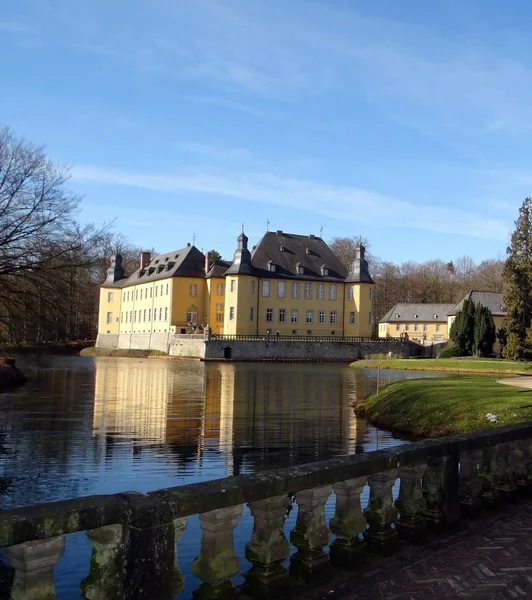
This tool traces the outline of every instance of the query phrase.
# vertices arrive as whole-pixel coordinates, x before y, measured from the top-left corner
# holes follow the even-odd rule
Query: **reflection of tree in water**
[[[4,557],[0,557],[0,600],[8,600],[14,576],[14,569],[10,567],[7,563],[1,560]],[[12,479],[4,477],[0,477],[0,495],[5,496],[8,492],[8,490]],[[0,432],[0,459],[9,453],[5,445],[5,433]]]

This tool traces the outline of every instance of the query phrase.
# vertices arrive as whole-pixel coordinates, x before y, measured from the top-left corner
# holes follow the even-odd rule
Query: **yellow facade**
[[[373,284],[353,284],[347,283],[345,286],[345,296],[344,335],[349,336],[355,336],[370,337],[373,333],[372,312]]]
[[[224,333],[243,335],[264,335],[269,334],[327,336],[336,335],[371,336],[371,284],[350,284],[314,281],[299,279],[259,278],[246,275],[227,275],[226,282]]]
[[[206,281],[206,293],[205,300],[206,304],[205,311],[207,315],[207,322],[211,329],[211,333],[220,334],[224,333],[225,294],[225,278],[211,277]]]
[[[409,339],[414,340],[439,341],[439,342],[447,340],[449,328],[446,322],[441,323],[413,321],[406,323],[380,323],[378,331],[379,337],[390,338],[398,338],[407,334]]]
[[[100,292],[99,317],[98,328],[99,333],[110,334],[118,334],[120,331],[120,321],[121,301],[122,289],[118,288],[101,287]]]

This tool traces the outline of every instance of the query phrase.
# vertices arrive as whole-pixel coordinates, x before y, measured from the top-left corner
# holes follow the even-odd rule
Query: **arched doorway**
[[[194,306],[190,306],[187,310],[186,319],[187,325],[194,328],[197,327],[198,323],[198,309]]]

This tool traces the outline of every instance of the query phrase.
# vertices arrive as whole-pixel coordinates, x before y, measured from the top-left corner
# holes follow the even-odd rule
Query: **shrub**
[[[452,358],[459,357],[463,355],[460,350],[460,349],[455,343],[450,343],[438,354],[438,358]]]

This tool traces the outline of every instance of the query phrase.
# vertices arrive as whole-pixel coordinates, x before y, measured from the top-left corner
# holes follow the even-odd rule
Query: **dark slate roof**
[[[347,276],[347,272],[340,260],[322,238],[316,236],[298,235],[278,231],[276,232],[267,232],[258,243],[252,252],[251,259],[253,270],[257,276],[269,278],[292,278],[329,281],[344,281]],[[322,275],[322,266],[327,266],[329,271],[327,276]],[[298,264],[304,269],[302,274],[298,274]],[[270,271],[269,264],[275,265],[275,271]]]
[[[220,278],[224,277],[227,271],[231,264],[231,262],[219,259],[212,265],[207,274],[206,278],[216,277]]]
[[[466,299],[473,300],[474,303],[479,304],[489,309],[493,316],[506,316],[506,313],[503,308],[503,293],[486,291],[470,290],[464,298],[449,311],[448,316],[454,316],[461,310]]]
[[[205,257],[202,252],[192,245],[188,245],[184,248],[153,257],[145,269],[138,269],[124,280],[118,282],[112,287],[125,287],[167,279],[173,277],[205,277]]]
[[[356,255],[351,265],[346,282],[349,283],[366,283],[375,284],[369,272],[369,266],[367,261],[365,258],[365,248],[361,243],[356,250]]]
[[[443,323],[447,323],[447,315],[449,311],[453,309],[454,305],[450,304],[398,303],[380,320],[380,323],[403,322],[422,322]]]
[[[255,271],[252,265],[251,258],[251,254],[248,249],[248,238],[243,231],[242,232],[237,239],[238,244],[237,249],[234,254],[233,260],[226,274],[243,275],[254,275]]]

